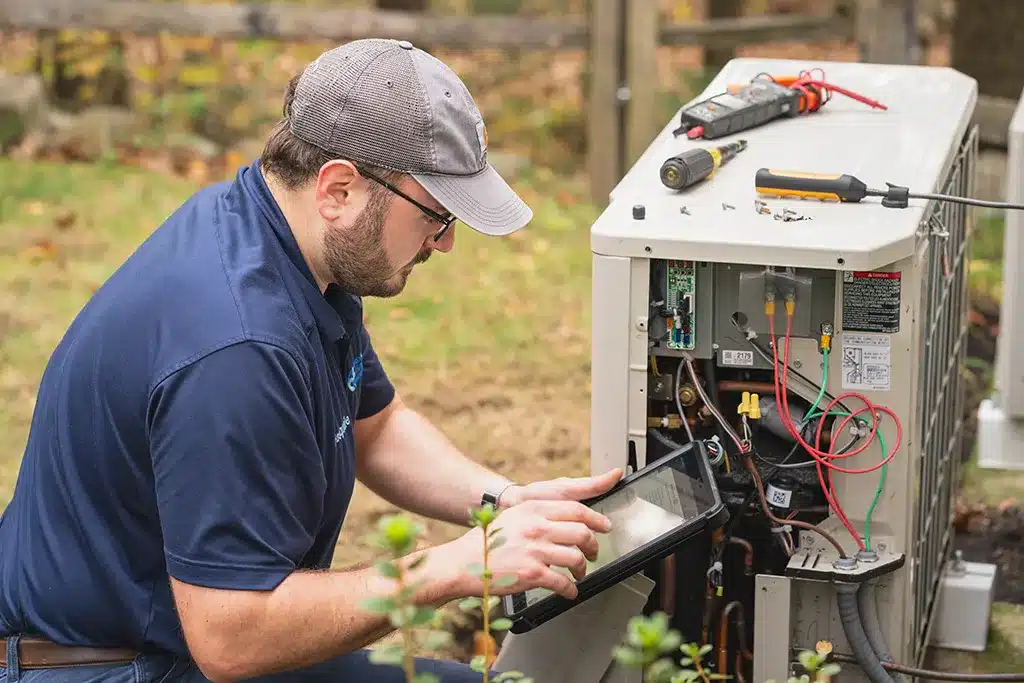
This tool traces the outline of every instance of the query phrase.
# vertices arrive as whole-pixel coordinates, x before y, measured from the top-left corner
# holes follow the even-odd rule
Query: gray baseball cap
[[[516,231],[532,220],[532,211],[487,161],[487,134],[482,115],[462,80],[443,62],[406,41],[386,39],[360,39],[329,50],[312,62],[300,77],[293,100],[290,127],[293,135],[340,158],[410,174],[446,209],[471,228],[488,235],[505,235]]]

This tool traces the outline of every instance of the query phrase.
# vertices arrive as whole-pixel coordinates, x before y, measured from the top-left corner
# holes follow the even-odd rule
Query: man
[[[403,680],[400,670],[369,664],[364,648],[391,630],[385,618],[362,609],[364,600],[395,588],[373,570],[328,570],[356,478],[401,509],[464,524],[468,508],[490,500],[505,509],[500,520],[507,542],[489,559],[496,574],[516,577],[500,594],[542,586],[572,597],[576,589],[563,568],[580,577],[609,521],[574,501],[604,492],[620,478],[618,469],[598,477],[519,485],[472,462],[398,397],[362,324],[362,297],[400,294],[415,265],[453,248],[455,218],[486,235],[507,235],[528,223],[532,213],[486,162],[486,134],[480,113],[460,79],[441,62],[406,42],[364,39],[322,54],[288,89],[284,119],[272,133],[261,160],[229,181],[200,190],[153,233],[82,309],[45,369],[16,490],[0,524],[0,681],[229,681],[258,677],[339,682]],[[417,552],[421,603],[439,604],[483,590],[468,568],[481,557],[479,529],[448,544]],[[418,670],[439,672],[446,683],[478,680],[465,666],[421,661]]]

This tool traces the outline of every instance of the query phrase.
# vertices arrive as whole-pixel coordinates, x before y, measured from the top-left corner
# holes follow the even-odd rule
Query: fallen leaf
[[[68,209],[60,212],[54,219],[54,224],[57,229],[63,231],[70,229],[75,223],[77,219],[77,214],[72,210]]]
[[[38,216],[42,214],[44,210],[44,206],[41,202],[37,201],[33,201],[25,204],[25,210],[29,215]]]
[[[474,635],[474,645],[473,652],[474,656],[485,656],[488,660],[487,664],[489,668],[493,663],[496,657],[498,649],[495,639],[482,631],[477,631]]]

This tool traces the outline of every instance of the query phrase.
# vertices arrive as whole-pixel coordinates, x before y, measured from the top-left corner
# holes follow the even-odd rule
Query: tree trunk
[[[722,19],[739,17],[742,13],[743,5],[743,0],[707,0],[706,13],[708,19]],[[720,70],[728,61],[734,57],[735,52],[731,49],[710,48],[705,49],[704,66],[709,75]]]
[[[978,80],[981,94],[1018,100],[1024,88],[1024,73],[1020,70],[1024,61],[1024,42],[1021,38],[1021,32],[1024,25],[1024,2],[1003,0],[958,0],[955,20],[953,24],[952,67]]]

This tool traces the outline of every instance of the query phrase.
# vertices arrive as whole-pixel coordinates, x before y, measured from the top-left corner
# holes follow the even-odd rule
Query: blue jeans
[[[192,661],[171,655],[155,654],[140,654],[132,663],[47,669],[20,669],[15,645],[15,637],[8,639],[7,657],[8,668],[0,668],[0,683],[210,683]],[[363,650],[303,669],[273,675],[252,680],[273,683],[405,683],[404,673],[396,667],[372,664],[368,659],[368,651]],[[430,672],[440,677],[442,683],[477,683],[483,677],[464,664],[422,658],[417,660],[416,673]]]

